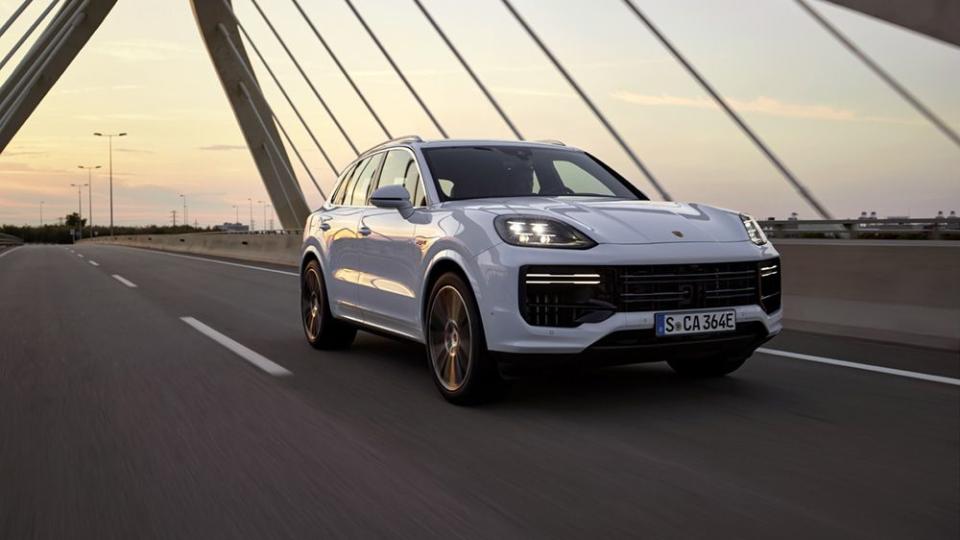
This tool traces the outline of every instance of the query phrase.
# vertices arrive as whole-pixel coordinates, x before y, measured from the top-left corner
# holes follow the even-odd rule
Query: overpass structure
[[[293,153],[316,189],[324,195],[311,169],[274,113],[274,106],[265,98],[248,47],[279,90],[292,111],[335,175],[339,172],[319,140],[233,9],[233,0],[190,0],[201,35],[282,227],[289,230],[300,229],[309,211],[289,150]],[[47,6],[0,62],[1,69],[39,28],[43,28],[0,89],[0,153],[4,149],[50,89],[108,15],[117,0],[48,0]],[[838,4],[956,45],[960,45],[960,5],[949,0],[833,0]],[[821,218],[832,218],[828,209],[734,108],[655,23],[631,0],[623,0],[625,14],[633,14],[714,100],[758,150]],[[667,181],[658,177],[642,160],[639,152],[627,141],[536,31],[532,18],[515,7],[511,0],[500,0],[507,11],[551,63],[660,196],[670,200]],[[794,0],[894,90],[960,148],[960,136],[821,15],[808,0]],[[518,138],[522,138],[521,131],[474,70],[422,1],[412,0],[491,105]],[[358,151],[342,120],[323,98],[322,90],[315,85],[298,60],[298,53],[289,47],[258,0],[249,0],[268,27],[350,147]],[[352,0],[344,1],[421,109],[444,138],[447,132]],[[290,0],[388,139],[392,134],[306,10],[300,0]],[[1,37],[34,0],[24,0],[0,29]]]

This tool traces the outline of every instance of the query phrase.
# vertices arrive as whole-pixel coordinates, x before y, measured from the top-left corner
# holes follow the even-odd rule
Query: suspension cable
[[[655,36],[661,43],[728,115],[741,130],[757,147],[788,181],[808,204],[824,219],[832,219],[831,214],[814,196],[745,122],[726,102],[722,97],[652,22],[641,11],[631,0],[623,0],[626,5]]]
[[[24,0],[21,4],[7,20],[0,29],[0,36],[1,38],[4,34],[20,16],[25,10],[32,2],[34,0]]]
[[[924,104],[854,43],[836,27],[804,0],[796,0],[801,7],[829,33],[879,77],[956,145],[960,148],[960,136],[930,109]]]
[[[522,135],[491,93],[477,75],[429,12],[420,0],[413,0],[425,17],[466,71],[477,86],[507,125],[517,139],[524,140]]]
[[[53,9],[58,4],[59,0],[53,0],[44,11],[40,14],[26,31],[14,45],[10,51],[8,52],[0,62],[0,70],[2,70],[8,62],[16,53],[23,44],[33,33],[36,29]]]
[[[672,200],[668,193],[649,170],[585,92],[522,17],[509,0],[501,0],[508,10],[531,38],[593,113],[634,163],[658,192],[662,198],[668,201]]]
[[[355,155],[359,155],[359,151],[350,137],[332,110],[319,92],[316,87],[284,40],[274,26],[266,14],[261,8],[257,0],[250,0],[266,24],[280,44],[307,84],[310,88],[345,139],[349,146],[354,151]]]
[[[239,23],[238,27],[241,31],[281,92],[285,99],[320,152],[335,175],[339,175],[338,170],[329,156],[323,148],[313,131],[267,62],[260,52],[259,49]],[[243,66],[251,80],[257,81],[252,69],[243,58],[235,44],[224,26],[221,23],[217,28],[221,33],[235,54],[238,60]]]
[[[448,134],[443,128],[396,63],[356,8],[351,0],[344,0],[357,19],[398,76],[432,122],[443,138],[448,138]]]
[[[379,116],[375,111],[346,69],[327,42],[322,36],[319,31],[300,4],[297,0],[291,0],[298,10],[305,21],[340,71],[343,75],[384,133],[388,139],[392,139],[392,135]]]
[[[298,158],[313,183],[322,196],[324,191],[320,187],[316,179],[284,127],[268,103],[267,105],[271,117],[282,133]],[[240,54],[238,49],[229,36],[222,24],[217,27],[223,34],[229,46],[243,67],[249,77],[257,84],[259,89],[259,84],[253,75],[251,70]],[[339,174],[322,147],[317,143],[318,148],[323,156],[334,172],[335,176]],[[277,146],[267,131],[266,123],[263,121],[258,112],[254,110],[264,130],[264,134],[271,141],[274,146]],[[244,85],[243,90],[252,107],[253,105],[252,99]],[[299,119],[303,120],[297,111]],[[296,180],[295,176],[291,177]],[[305,126],[309,130],[309,127]]]

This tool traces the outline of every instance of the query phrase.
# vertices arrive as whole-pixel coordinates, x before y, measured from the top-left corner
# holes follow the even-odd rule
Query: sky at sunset
[[[116,142],[114,158],[117,224],[166,223],[187,195],[191,220],[205,226],[234,220],[236,204],[243,222],[249,218],[249,201],[267,200],[265,192],[195,24],[189,0],[119,0],[109,17],[0,157],[0,223],[39,224],[41,200],[47,222],[76,210],[77,194],[68,185],[87,179],[77,165],[107,165],[107,143],[92,132],[130,132]],[[867,209],[890,215],[928,216],[960,207],[960,150],[879,80],[790,0],[637,0],[645,11],[837,217],[852,217]],[[515,0],[516,5],[676,199],[740,209],[759,216],[815,215],[776,171],[619,0]],[[560,139],[596,154],[653,196],[655,192],[497,0],[423,0],[528,139]],[[410,0],[355,0],[359,8],[453,138],[510,138],[510,133]],[[960,132],[960,49],[824,2],[814,5],[949,124]],[[394,133],[439,137],[341,0],[303,0],[308,11]],[[288,0],[260,0],[352,137],[362,149],[380,142],[384,137]],[[355,157],[247,0],[234,0],[238,12],[339,168]],[[325,190],[334,176],[262,69],[259,76],[270,101]],[[48,2],[39,0],[0,41],[1,57]],[[106,223],[106,174],[94,175],[94,223]],[[322,200],[302,169],[296,170],[312,208]],[[21,0],[0,0],[0,21],[6,20]],[[15,61],[0,73],[5,81]],[[258,228],[263,207],[255,205]]]

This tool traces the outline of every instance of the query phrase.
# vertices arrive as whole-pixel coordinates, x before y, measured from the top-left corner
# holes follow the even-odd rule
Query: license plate
[[[735,310],[719,310],[715,311],[690,313],[661,313],[655,314],[656,336],[662,336],[719,332],[732,331],[736,329],[736,317]]]

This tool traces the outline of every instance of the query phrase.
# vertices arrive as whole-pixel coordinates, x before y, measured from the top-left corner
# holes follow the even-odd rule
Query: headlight
[[[557,220],[532,216],[522,216],[509,215],[497,217],[494,222],[496,230],[502,239],[509,244],[518,246],[575,249],[588,249],[595,246],[596,242],[571,226]]]
[[[751,216],[740,214],[740,218],[745,228],[749,238],[755,245],[764,245],[768,243],[768,240],[759,223]]]

